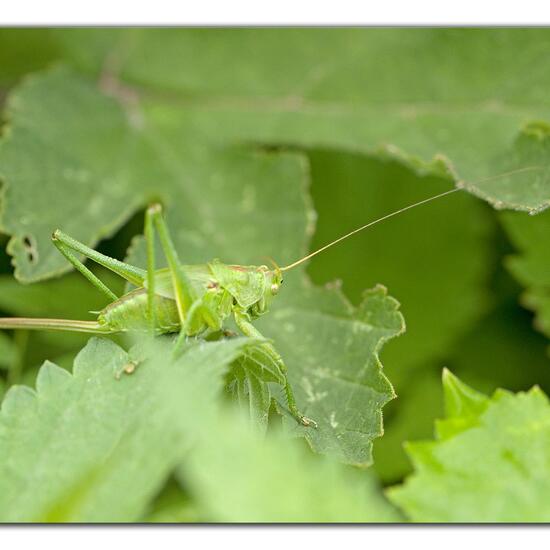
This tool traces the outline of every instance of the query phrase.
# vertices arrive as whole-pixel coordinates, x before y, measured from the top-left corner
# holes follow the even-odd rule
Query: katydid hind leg
[[[96,334],[112,334],[118,332],[95,321],[88,321],[69,319],[30,318],[16,317],[10,318],[0,318],[0,329],[50,330],[54,330],[68,332],[76,332]]]
[[[151,215],[146,211],[144,228],[147,252],[147,307],[150,331],[154,336],[156,328],[155,290],[155,273],[156,269],[155,262],[155,239],[153,223]]]
[[[158,204],[154,204],[147,209],[146,214],[146,226],[150,224],[150,239],[153,239],[153,233],[152,228],[154,227],[158,234],[162,249],[168,263],[181,327],[179,337],[177,338],[174,350],[174,354],[178,353],[182,346],[193,318],[187,319],[189,313],[192,318],[200,308],[201,304],[200,300],[195,294],[191,282],[184,271],[176,249],[171,237],[167,226],[162,214],[162,207]]]
[[[108,297],[112,301],[116,301],[119,297],[110,289],[72,253],[70,248],[54,237],[53,239],[54,244],[60,252],[73,266],[79,272],[94,286]]]
[[[317,423],[311,419],[302,414],[299,410],[290,384],[288,380],[287,369],[285,364],[282,358],[271,344],[265,343],[261,345],[266,354],[277,364],[285,380],[284,387],[289,410],[293,417],[303,426],[317,428]],[[243,313],[236,311],[234,313],[235,321],[238,327],[245,336],[255,338],[264,339],[263,335],[256,329]]]
[[[162,213],[162,207],[158,204],[154,204],[148,208],[146,215],[150,217],[159,236],[160,243],[168,263],[173,282],[176,301],[181,312],[182,322],[183,322],[186,310],[190,308],[192,304],[197,298],[193,293],[191,282],[183,270],[182,265]]]
[[[176,357],[181,351],[186,340],[187,335],[190,334],[193,322],[203,306],[203,302],[202,299],[197,299],[192,304],[190,308],[186,311],[185,318],[178,336],[175,343],[173,352]]]
[[[84,255],[85,257],[110,270],[127,281],[137,286],[142,286],[146,278],[146,271],[126,263],[107,256],[89,247],[67,235],[60,230],[56,230],[52,235],[52,239],[55,245],[66,258],[84,275],[89,278],[75,263],[67,257],[67,253],[76,259],[72,252]],[[87,272],[92,273],[80,262],[79,262]]]

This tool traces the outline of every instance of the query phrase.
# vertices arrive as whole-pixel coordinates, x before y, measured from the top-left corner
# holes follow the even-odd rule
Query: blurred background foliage
[[[515,391],[527,389],[537,383],[547,394],[550,390],[548,339],[550,335],[547,252],[540,244],[548,235],[550,212],[532,218],[523,213],[499,212],[470,195],[459,193],[388,221],[312,260],[307,273],[317,285],[341,280],[344,294],[357,305],[363,290],[381,282],[400,303],[407,325],[407,333],[384,347],[381,360],[398,397],[384,409],[384,437],[374,442],[375,471],[385,485],[397,483],[412,469],[402,449],[404,442],[432,436],[434,420],[442,415],[441,369],[448,366],[462,381],[486,393],[500,387]],[[318,217],[311,250],[367,221],[449,188],[449,179],[438,175],[422,175],[395,160],[320,144],[300,147],[309,160],[311,198]],[[40,29],[0,29],[0,107],[11,90],[30,74],[66,61],[93,73],[97,59],[107,56],[120,31],[112,30],[88,31],[85,40],[56,30]],[[8,236],[3,236],[0,263],[0,307],[2,315],[82,318],[87,312],[102,308],[104,299],[84,279],[73,273],[25,286],[14,279],[10,258],[5,251]],[[0,344],[0,391],[16,383],[33,384],[39,365],[47,358],[68,369],[87,337],[38,333],[1,335]],[[142,211],[138,211],[117,231],[98,245],[103,253],[123,259],[134,236],[142,233]],[[172,502],[189,501],[172,479],[151,511],[150,518],[194,518],[194,511],[186,506],[172,510]],[[338,32],[339,47],[353,55],[353,30],[347,43],[346,33]],[[223,89],[223,78],[213,76],[212,83],[202,82],[207,89]],[[128,70],[136,81],[143,77],[135,61]],[[237,59],[238,70],[252,82],[259,75],[249,74]],[[192,77],[209,79],[208,67],[203,67]],[[336,55],[330,63],[345,65],[350,59]],[[257,84],[260,89],[277,85],[276,80]],[[121,289],[121,282],[109,277],[111,287]],[[284,61],[274,56],[273,60],[284,73]],[[200,53],[206,64],[209,52]],[[336,76],[331,84],[338,88]]]

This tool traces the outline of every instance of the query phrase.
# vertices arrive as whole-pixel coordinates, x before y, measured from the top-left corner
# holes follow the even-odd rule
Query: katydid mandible
[[[153,205],[146,209],[144,230],[147,250],[147,270],[142,269],[101,254],[58,230],[52,234],[53,243],[68,261],[112,301],[99,313],[96,321],[36,318],[0,318],[0,329],[29,329],[70,331],[104,335],[133,331],[149,331],[153,334],[179,333],[174,344],[174,352],[178,353],[187,337],[203,336],[224,330],[224,321],[232,315],[238,328],[245,336],[266,340],[251,322],[267,312],[272,301],[283,283],[283,272],[292,269],[318,254],[367,228],[406,211],[460,190],[455,188],[407,206],[361,226],[285,267],[247,266],[225,264],[217,260],[197,265],[185,265],[181,263],[158,204]],[[271,342],[261,342],[261,349],[277,369],[279,380],[284,389],[289,411],[300,424],[307,427],[316,427],[316,422],[300,412],[287,377],[287,367]],[[79,260],[77,255],[82,255],[117,274],[137,288],[120,297],[116,296],[102,281]],[[157,269],[155,265],[155,229],[168,264],[167,268]],[[495,177],[538,168],[528,167]]]

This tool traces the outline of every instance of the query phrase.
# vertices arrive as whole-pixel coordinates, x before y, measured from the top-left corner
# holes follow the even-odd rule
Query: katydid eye
[[[272,284],[271,286],[271,290],[272,294],[277,294],[279,290],[279,285],[277,284]]]

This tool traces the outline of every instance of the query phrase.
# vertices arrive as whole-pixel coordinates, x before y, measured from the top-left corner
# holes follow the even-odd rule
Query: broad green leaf
[[[303,413],[317,422],[318,429],[304,428],[287,415],[285,425],[289,434],[304,436],[316,452],[326,453],[346,463],[368,465],[372,462],[372,441],[382,435],[382,407],[395,396],[392,386],[382,372],[379,356],[379,351],[386,341],[400,334],[404,329],[403,319],[398,310],[399,304],[386,294],[386,289],[380,286],[365,292],[362,303],[356,308],[346,303],[338,291],[323,290],[290,281],[290,274],[285,281],[285,288],[271,314],[260,320],[257,325],[268,338],[272,339],[288,366],[290,380],[299,405]],[[280,387],[272,387],[272,392],[277,396],[282,412],[287,408]]]
[[[65,70],[57,69],[28,80],[10,95],[8,111],[10,125],[0,151],[0,175],[5,181],[5,205],[2,229],[13,236],[7,249],[14,257],[17,278],[26,281],[41,279],[68,269],[67,264],[49,240],[56,226],[73,237],[90,245],[111,234],[135,212],[153,200],[161,199],[167,208],[176,240],[181,244],[180,252],[183,262],[212,260],[212,250],[227,261],[239,263],[259,263],[264,255],[276,256],[281,263],[293,260],[297,249],[290,244],[293,236],[302,232],[303,216],[299,217],[292,210],[292,197],[301,193],[305,167],[303,159],[295,154],[250,153],[241,149],[221,150],[206,148],[182,128],[186,114],[175,109],[167,119],[156,118],[145,108],[135,111],[99,90],[94,83]]]
[[[546,395],[538,388],[515,394],[500,389],[490,398],[477,393],[448,372],[443,381],[446,399],[447,417],[436,424],[436,441],[409,444],[407,449],[416,471],[402,486],[389,489],[390,499],[403,510],[411,520],[423,522],[542,522],[550,521],[550,506],[548,501],[550,465],[550,403]]]
[[[232,140],[288,144],[304,147],[329,147],[393,157],[421,171],[452,174],[455,181],[464,182],[467,189],[491,202],[495,207],[535,211],[550,205],[550,180],[548,168],[550,105],[546,92],[550,80],[541,63],[541,52],[545,52],[550,31],[546,29],[126,29],[115,33],[88,29],[63,31],[58,35],[68,57],[82,70],[130,85],[169,114],[176,105],[187,110],[185,122],[198,135],[217,142]],[[535,169],[490,181],[486,178],[528,166]]]
[[[36,392],[25,386],[14,386],[4,397],[0,417],[0,519],[5,522],[73,521],[88,522],[136,521],[144,512],[149,501],[190,446],[209,415],[215,410],[216,395],[221,391],[223,370],[249,343],[244,339],[196,345],[177,362],[172,364],[159,349],[154,353],[155,360],[144,361],[134,374],[117,381],[115,375],[129,359],[128,353],[107,340],[92,339],[78,356],[72,374],[48,362],[39,371]]]
[[[536,312],[535,327],[546,335],[550,337],[550,263],[548,259],[548,243],[550,235],[550,213],[546,212],[534,217],[521,216],[515,213],[501,213],[501,219],[505,228],[517,250],[516,254],[508,259],[507,266],[520,283],[525,286],[526,290],[522,297],[522,304]]]
[[[478,423],[479,418],[487,408],[489,400],[487,396],[473,389],[464,383],[449,371],[445,367],[442,374],[442,383],[445,407],[445,421],[436,421],[436,428],[437,436],[442,439],[449,438],[471,427],[475,427]]]
[[[283,522],[287,523],[308,522],[342,522],[347,523],[400,521],[400,516],[383,497],[370,473],[363,470],[346,467],[326,458],[314,456],[304,448],[274,432],[262,444],[247,422],[235,415],[226,414],[213,430],[218,434],[217,446],[213,448],[207,433],[178,471],[184,484],[196,497],[204,518],[209,521],[224,522]]]
[[[36,392],[21,386],[12,388],[4,399],[0,416],[0,448],[3,459],[0,465],[0,517],[2,521],[110,522],[133,521],[141,518],[164,521],[197,521],[390,521],[400,518],[379,493],[369,475],[312,455],[297,443],[273,434],[263,441],[244,419],[227,410],[218,416],[217,394],[221,391],[223,373],[229,362],[251,345],[247,340],[237,339],[194,345],[175,364],[168,360],[161,347],[154,352],[155,359],[145,360],[133,375],[117,381],[114,374],[129,360],[128,354],[108,340],[92,339],[77,359],[73,375],[50,363],[43,366],[39,374]],[[185,463],[179,474],[191,490],[193,504],[186,502],[192,516],[184,514],[180,492],[162,506],[155,500],[156,513],[150,512],[149,503],[162,483],[183,458]],[[185,477],[190,467],[193,474],[191,478]]]

